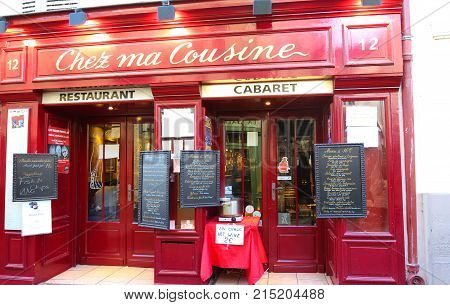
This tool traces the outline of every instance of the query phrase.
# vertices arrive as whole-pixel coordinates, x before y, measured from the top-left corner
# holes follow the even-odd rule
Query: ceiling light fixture
[[[75,9],[74,12],[70,13],[69,16],[69,24],[70,26],[74,26],[83,25],[87,20],[87,14],[81,9]]]
[[[381,5],[382,0],[362,0],[361,3],[362,6],[376,6]]]
[[[8,27],[8,23],[4,17],[0,17],[0,34],[6,32],[6,31]]]
[[[270,0],[254,0],[253,5],[253,15],[268,15],[272,14],[272,1]]]
[[[170,5],[170,1],[168,0],[163,0],[162,3],[162,5],[157,8],[158,21],[162,21],[173,20],[175,19],[175,7],[172,5]]]

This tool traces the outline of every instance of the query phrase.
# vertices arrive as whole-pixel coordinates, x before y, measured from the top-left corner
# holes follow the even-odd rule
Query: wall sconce
[[[272,1],[270,0],[254,0],[253,5],[253,15],[268,15],[272,14]]]
[[[8,23],[4,17],[0,17],[0,34],[6,32],[6,31],[8,27]]]
[[[361,3],[362,6],[376,6],[381,5],[382,0],[362,0]]]
[[[74,26],[81,25],[85,23],[87,19],[87,14],[81,9],[75,9],[75,11],[74,12],[69,14],[69,24],[70,26]]]
[[[158,21],[162,21],[171,20],[175,19],[175,7],[172,5],[170,5],[170,1],[166,0],[163,0],[161,6],[158,6],[157,12],[158,16]]]

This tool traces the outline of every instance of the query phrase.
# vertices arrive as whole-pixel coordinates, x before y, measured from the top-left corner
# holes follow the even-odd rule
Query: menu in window
[[[220,164],[218,151],[181,151],[180,192],[180,205],[182,208],[191,207],[197,207],[220,206],[220,193],[219,168]]]
[[[147,151],[141,153],[140,158],[139,197],[140,199],[138,213],[138,224],[145,227],[170,230],[169,197],[169,185],[170,163],[170,151]]]
[[[315,174],[317,201],[316,209],[318,218],[357,218],[366,217],[365,165],[363,144],[315,144]]]

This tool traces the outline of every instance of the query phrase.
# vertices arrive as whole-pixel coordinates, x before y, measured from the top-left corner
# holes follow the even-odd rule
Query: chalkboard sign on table
[[[13,154],[13,201],[17,202],[38,201],[49,200],[58,198],[58,185],[57,162],[57,156],[53,154]]]
[[[220,206],[220,162],[219,160],[220,156],[219,151],[182,151],[181,155],[180,190],[180,206],[183,208]]]
[[[364,144],[315,144],[315,172],[317,204],[316,209],[318,218],[360,218],[367,217],[366,204]]]
[[[169,198],[169,185],[170,163],[170,151],[147,151],[140,153],[139,180],[139,199],[140,197],[138,212],[138,225],[146,227],[168,230],[170,229]]]

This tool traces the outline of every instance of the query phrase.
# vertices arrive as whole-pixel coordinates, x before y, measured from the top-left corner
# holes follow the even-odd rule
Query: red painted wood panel
[[[245,78],[263,78],[329,75],[365,75],[373,73],[396,74],[402,73],[400,29],[400,15],[385,15],[293,20],[289,19],[273,20],[268,28],[260,28],[257,23],[242,20],[232,26],[211,22],[192,27],[188,25],[180,30],[172,30],[155,28],[130,31],[126,29],[119,31],[106,29],[102,31],[85,29],[67,35],[54,37],[36,36],[36,46],[24,47],[24,57],[19,64],[25,68],[25,84],[5,84],[0,91],[46,88],[61,88],[59,81],[65,80],[64,86],[90,86],[89,79],[96,78],[97,86],[171,82],[182,82]],[[13,49],[23,48],[23,41],[14,37],[6,37],[4,43]],[[372,41],[375,37],[379,41],[374,45]],[[366,40],[363,51],[362,39]],[[120,75],[128,79],[116,78]]]

